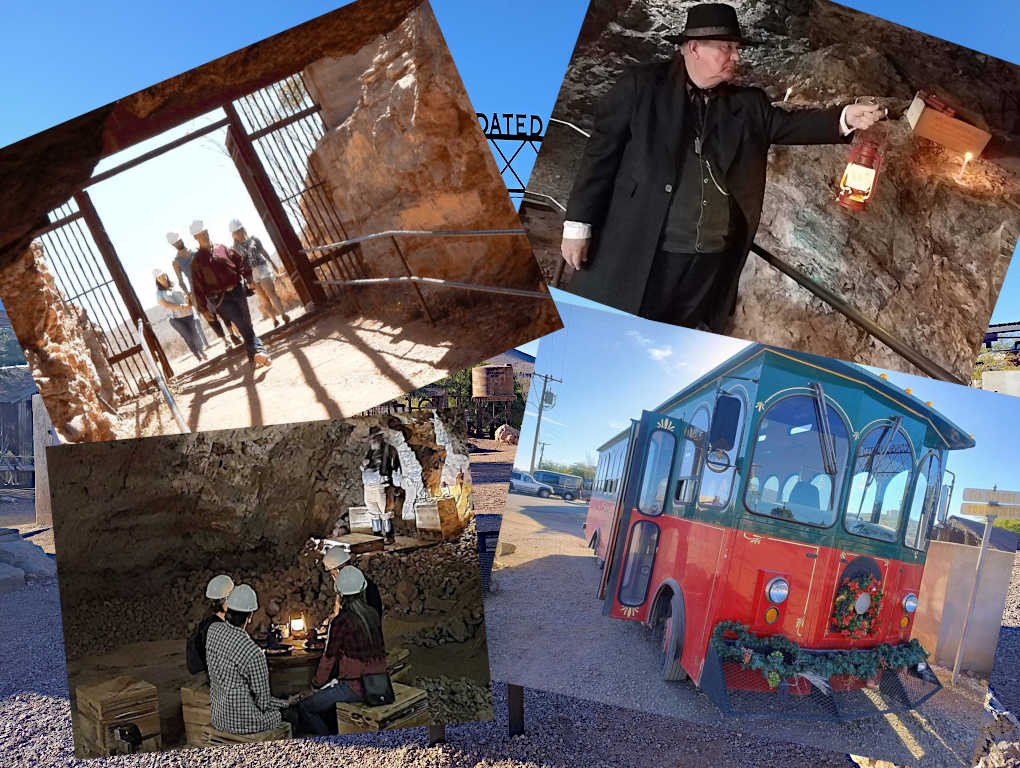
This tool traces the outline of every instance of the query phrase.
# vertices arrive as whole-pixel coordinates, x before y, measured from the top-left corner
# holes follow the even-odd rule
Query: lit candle
[[[790,96],[792,91],[792,87],[789,87],[786,91],[783,101],[787,102]]]
[[[957,180],[962,180],[964,172],[965,172],[967,165],[973,156],[971,152],[966,152],[964,156],[964,161],[961,168],[960,172],[958,173]]]

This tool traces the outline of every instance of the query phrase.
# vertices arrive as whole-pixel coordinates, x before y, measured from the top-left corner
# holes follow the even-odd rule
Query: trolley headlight
[[[769,581],[765,589],[766,596],[770,602],[777,604],[784,602],[788,596],[789,590],[789,585],[787,579],[780,577],[776,577]]]
[[[905,612],[911,614],[916,610],[917,604],[917,596],[911,592],[903,598],[902,605]]]

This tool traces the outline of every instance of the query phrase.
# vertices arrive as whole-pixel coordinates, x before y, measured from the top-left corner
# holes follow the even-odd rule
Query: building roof
[[[28,365],[0,366],[0,403],[15,403],[29,398],[38,391]]]

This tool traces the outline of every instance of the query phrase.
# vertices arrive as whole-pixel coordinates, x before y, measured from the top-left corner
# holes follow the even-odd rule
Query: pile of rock
[[[406,643],[427,648],[433,648],[453,643],[463,643],[476,638],[479,633],[484,631],[484,611],[479,600],[477,607],[455,611],[451,617],[443,622],[426,628],[408,637]]]
[[[495,438],[501,442],[514,445],[518,443],[520,431],[507,424],[504,424],[497,428],[495,434]]]
[[[56,574],[56,563],[41,548],[23,539],[17,529],[0,528],[0,593],[13,591],[32,581],[55,578]]]
[[[454,678],[441,676],[434,678],[420,678],[416,680],[415,685],[426,690],[431,718],[434,723],[448,724],[462,722],[491,720],[494,716],[492,691],[490,687],[466,677]]]

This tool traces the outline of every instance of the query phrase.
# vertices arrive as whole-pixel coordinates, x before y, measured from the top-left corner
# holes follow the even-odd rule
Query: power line
[[[538,444],[542,417],[545,405],[547,386],[550,380],[562,384],[562,380],[553,377],[549,375],[539,374],[533,374],[533,379],[540,378],[543,380],[542,394],[540,398],[536,424],[534,441],[533,445],[529,473],[533,473],[535,469],[535,456]]]

